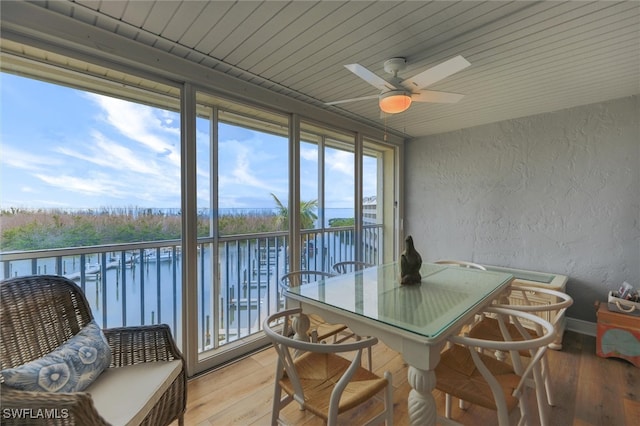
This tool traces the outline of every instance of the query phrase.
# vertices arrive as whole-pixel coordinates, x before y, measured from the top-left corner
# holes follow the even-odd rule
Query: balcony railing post
[[[182,314],[178,299],[181,295],[180,268],[180,240],[9,253],[0,253],[4,277],[30,274],[38,271],[63,274],[76,281],[87,295],[97,317],[106,326],[111,327],[169,322],[175,334],[181,332]],[[288,265],[288,232],[281,232],[233,236],[199,238],[197,254],[198,276],[197,282],[183,284],[198,286],[198,330],[200,350],[214,349],[257,332],[261,328],[260,319],[282,308],[283,299],[278,280]],[[370,263],[379,263],[380,225],[364,226],[363,242],[355,238],[353,229],[346,227],[303,231],[301,240],[306,243],[304,256],[298,262],[305,262],[306,267],[330,271],[335,262],[353,259],[354,244],[363,244],[362,256]],[[211,244],[218,244],[214,251]]]

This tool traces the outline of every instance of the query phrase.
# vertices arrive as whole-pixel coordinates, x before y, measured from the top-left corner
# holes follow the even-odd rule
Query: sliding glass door
[[[204,368],[232,359],[262,343],[261,323],[267,315],[277,311],[282,304],[277,279],[283,273],[286,262],[288,236],[286,214],[281,207],[287,205],[287,195],[289,190],[288,157],[288,117],[216,97],[203,91],[197,91],[196,145],[198,238],[198,277],[197,290],[198,334],[198,363]]]

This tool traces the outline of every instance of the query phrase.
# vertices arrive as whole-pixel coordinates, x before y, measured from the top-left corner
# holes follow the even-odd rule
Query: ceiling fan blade
[[[460,55],[455,57],[430,68],[425,71],[407,79],[403,80],[401,84],[406,88],[413,90],[423,88],[435,83],[471,65],[465,58]]]
[[[395,86],[385,80],[381,77],[372,72],[366,68],[358,64],[347,64],[349,65],[344,65],[347,69],[370,84],[379,89],[380,91],[393,90],[397,89]]]
[[[378,95],[372,95],[368,96],[362,97],[342,100],[330,102],[326,102],[325,105],[333,105],[345,103],[358,101],[363,100],[376,99],[380,96]]]
[[[422,90],[418,93],[411,94],[412,101],[419,102],[447,103],[456,103],[464,97],[464,95],[455,93],[426,90]]]

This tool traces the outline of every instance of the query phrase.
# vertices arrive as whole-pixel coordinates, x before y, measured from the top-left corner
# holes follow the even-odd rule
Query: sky
[[[47,208],[78,209],[111,207],[180,208],[180,121],[177,113],[0,72],[0,208]],[[229,125],[221,125],[219,140],[219,208],[275,208],[272,192],[285,204],[288,195],[287,140],[283,138]],[[353,204],[353,154],[331,149],[326,152],[326,192],[327,208],[351,208]],[[210,196],[208,167],[209,147],[208,123],[200,118],[197,123],[197,190],[199,207],[208,207]],[[303,144],[301,150],[302,200],[317,199],[317,149],[312,144]],[[365,178],[364,196],[375,194],[375,177]],[[364,170],[373,172],[376,165],[372,162]]]

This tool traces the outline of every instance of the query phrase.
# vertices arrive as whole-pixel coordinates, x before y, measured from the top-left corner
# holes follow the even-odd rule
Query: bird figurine
[[[404,285],[411,284],[417,284],[421,282],[420,270],[422,263],[422,259],[420,255],[415,249],[413,240],[411,236],[407,236],[405,240],[405,249],[401,255],[400,262],[400,283]]]

